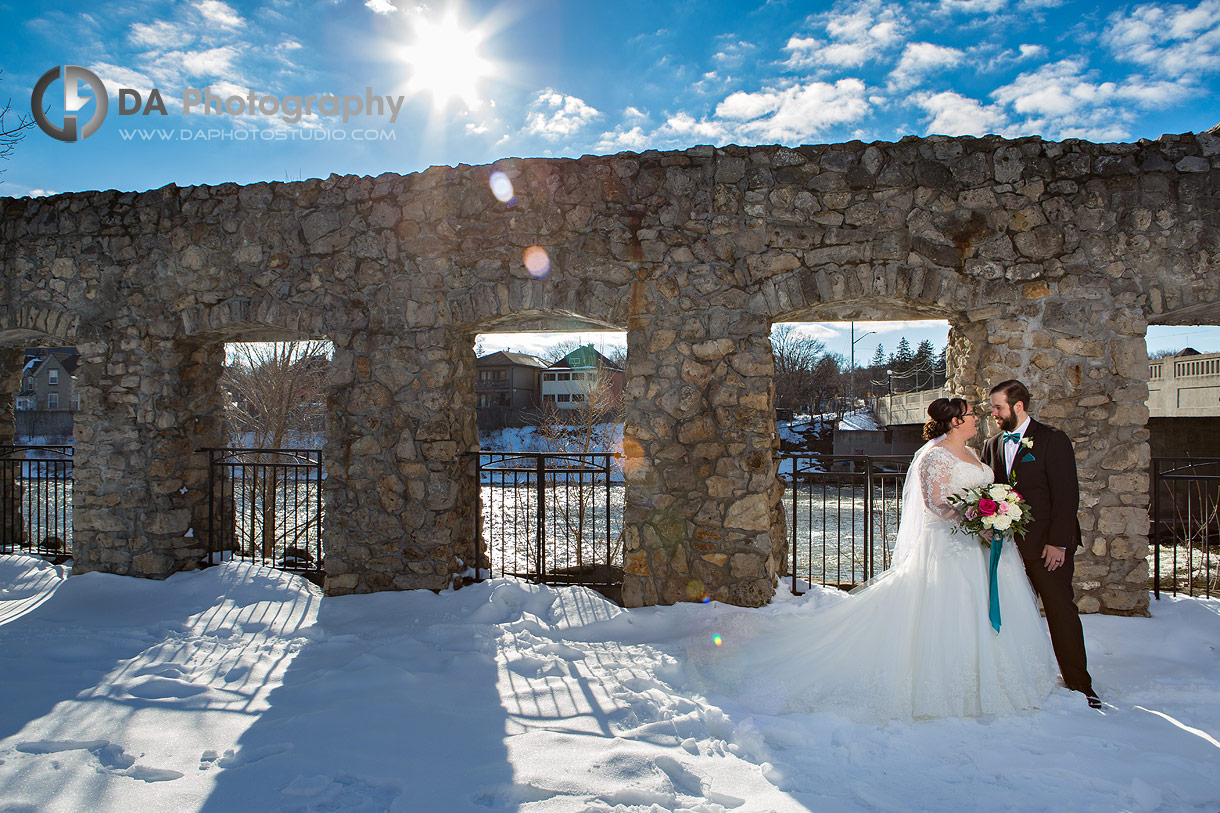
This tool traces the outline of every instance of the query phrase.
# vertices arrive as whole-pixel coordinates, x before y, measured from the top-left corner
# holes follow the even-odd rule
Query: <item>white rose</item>
[[[1000,515],[998,514],[993,517],[994,522],[993,525],[994,530],[1003,532],[1009,529],[1013,521],[1012,517],[1009,515]]]
[[[995,524],[997,515],[992,515],[990,516],[982,516],[980,521],[983,527],[989,529],[993,529]]]
[[[990,498],[997,501],[1004,500],[1008,493],[1008,487],[1002,484],[994,484],[987,490]]]

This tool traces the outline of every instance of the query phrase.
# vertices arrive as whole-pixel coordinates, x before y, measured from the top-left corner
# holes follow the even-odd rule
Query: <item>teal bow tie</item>
[[[1002,438],[1003,442],[1009,442],[1020,443],[1021,439],[1021,433],[1017,432],[1004,432]]]

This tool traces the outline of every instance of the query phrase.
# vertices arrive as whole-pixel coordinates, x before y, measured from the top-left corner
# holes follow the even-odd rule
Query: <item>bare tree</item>
[[[229,395],[225,416],[235,440],[255,448],[282,448],[292,432],[303,434],[320,432],[325,417],[324,382],[329,362],[324,341],[237,344],[232,361],[226,366],[222,383]]]
[[[810,392],[813,400],[817,405],[814,409],[822,409],[824,405],[836,403],[844,389],[843,385],[844,371],[848,362],[838,353],[825,353],[818,358],[814,367],[810,383]]]
[[[15,149],[16,145],[24,136],[26,131],[34,126],[34,121],[32,117],[23,114],[13,117],[12,103],[10,97],[0,111],[0,158],[8,159]],[[4,72],[0,70],[0,76]]]
[[[225,411],[231,435],[239,446],[257,449],[281,449],[289,446],[307,448],[306,438],[321,431],[325,417],[324,382],[329,362],[325,343],[316,341],[238,344],[222,376],[222,384],[228,394]],[[281,485],[274,463],[284,462],[283,455],[263,451],[248,459],[256,465],[248,470],[243,467],[241,503],[252,519],[246,526],[251,555],[255,555],[256,538],[260,545],[262,559],[274,559]],[[286,557],[300,547],[287,544]]]
[[[796,409],[812,401],[816,393],[815,379],[818,362],[825,352],[825,344],[819,340],[799,332],[794,324],[779,324],[774,327],[771,334],[771,341],[775,367],[774,378],[776,390],[775,402],[777,407]]]
[[[553,456],[550,463],[556,470],[547,477],[552,483],[563,485],[564,497],[547,510],[550,515],[557,518],[570,540],[574,540],[575,560],[567,564],[579,570],[586,567],[586,553],[595,555],[596,545],[585,537],[595,535],[596,495],[606,487],[606,473],[589,471],[590,455],[610,452],[616,441],[614,427],[618,420],[621,401],[614,386],[613,371],[599,368],[593,379],[589,380],[579,407],[565,409],[552,402],[543,404],[534,422],[535,434],[542,451]],[[619,559],[622,539],[614,540],[607,565]],[[616,459],[609,459],[613,471],[617,469]],[[598,563],[595,558],[587,564],[597,567]]]

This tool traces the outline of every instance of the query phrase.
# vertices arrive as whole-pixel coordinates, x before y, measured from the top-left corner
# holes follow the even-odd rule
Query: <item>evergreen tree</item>
[[[906,373],[910,371],[912,367],[914,356],[909,343],[905,336],[902,337],[892,358],[893,366],[896,373]]]
[[[878,343],[869,366],[874,370],[883,368],[886,364],[886,357],[881,343]]]

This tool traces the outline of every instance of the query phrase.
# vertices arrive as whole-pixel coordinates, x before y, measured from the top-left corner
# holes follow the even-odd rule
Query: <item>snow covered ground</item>
[[[298,577],[237,562],[156,582],[92,573],[65,580],[63,570],[31,557],[2,556],[0,569],[0,811],[240,811],[373,810],[668,811],[927,810],[1216,811],[1220,802],[1220,601],[1162,599],[1149,619],[1090,616],[1085,619],[1093,672],[1108,709],[1091,712],[1082,697],[1057,689],[1040,712],[1007,717],[866,725],[829,713],[769,716],[748,713],[732,698],[701,693],[687,651],[736,626],[728,616],[741,610],[715,604],[624,610],[581,588],[554,589],[500,579],[442,595],[424,591],[327,598]],[[799,599],[785,594],[757,613],[774,625],[841,596],[817,590]]]

